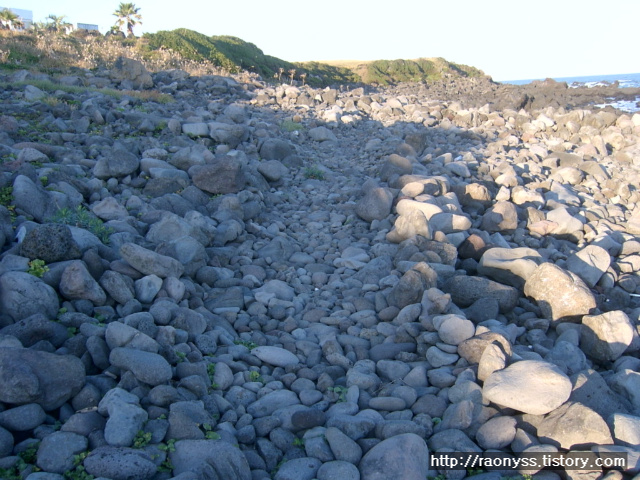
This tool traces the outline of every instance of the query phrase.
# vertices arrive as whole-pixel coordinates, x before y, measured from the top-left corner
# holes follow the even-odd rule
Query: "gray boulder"
[[[1,335],[10,335],[18,339],[23,347],[30,347],[40,341],[45,340],[52,344],[56,348],[61,346],[69,337],[67,328],[60,323],[49,320],[44,314],[37,313],[8,326],[0,330]]]
[[[386,235],[387,240],[392,243],[400,243],[417,235],[430,239],[431,237],[431,230],[430,223],[421,211],[416,210],[405,215],[401,215],[396,218],[393,229]]]
[[[40,89],[32,85],[27,85],[24,92],[25,100],[31,102],[35,102],[44,98],[47,96],[47,93]]]
[[[21,405],[31,403],[37,403],[46,411],[54,410],[62,405],[81,390],[85,382],[85,369],[83,363],[76,357],[69,355],[57,355],[41,351],[19,348],[0,347],[0,401],[11,404]]]
[[[393,194],[387,188],[377,187],[368,190],[363,197],[357,202],[355,212],[359,217],[368,222],[375,220],[381,220],[387,217],[391,212],[393,200]]]
[[[452,299],[455,304],[461,307],[468,307],[478,300],[484,298],[493,298],[498,301],[500,312],[503,313],[511,312],[517,304],[520,294],[516,288],[504,285],[482,277],[474,277],[463,275],[456,275],[448,279],[442,287],[443,291],[450,294]]]
[[[608,425],[599,414],[582,404],[573,402],[568,402],[547,415],[537,426],[537,436],[544,443],[552,444],[559,448],[570,450],[587,449],[591,446],[612,444],[613,440]]]
[[[0,275],[0,306],[4,312],[15,321],[19,321],[38,313],[41,313],[52,319],[56,317],[59,307],[58,295],[54,289],[35,276],[24,272],[10,271]]]
[[[448,212],[435,213],[429,220],[429,224],[432,230],[442,232],[446,234],[460,232],[464,232],[472,227],[472,222],[467,216]]]
[[[411,174],[413,170],[413,166],[411,160],[396,154],[390,154],[385,160],[380,170],[379,177],[383,182],[387,182],[395,175],[399,176]]]
[[[59,286],[60,292],[65,298],[72,300],[84,299],[89,300],[96,305],[103,305],[106,301],[106,295],[96,280],[92,277],[83,261],[75,260],[70,263],[64,270],[61,277]]]
[[[184,274],[190,276],[194,276],[199,269],[207,265],[209,258],[203,245],[194,238],[190,236],[185,236],[163,243],[157,249],[158,254],[173,258],[179,262],[184,267]]]
[[[70,432],[65,432],[59,431],[45,437],[39,445],[37,453],[36,465],[41,469],[47,472],[63,474],[74,469],[74,457],[87,449],[88,441],[86,437]]]
[[[424,440],[416,434],[410,433],[404,433],[384,440],[375,446],[365,454],[359,465],[362,480],[386,480],[390,478],[401,478],[405,480],[425,480],[429,471],[429,450]]]
[[[401,309],[408,305],[420,302],[424,291],[435,287],[437,283],[437,274],[427,263],[421,262],[413,267],[403,275],[397,284],[393,287],[388,296],[387,300],[390,305],[395,306]]]
[[[140,162],[137,156],[130,152],[121,148],[115,148],[106,156],[99,159],[96,163],[93,169],[93,174],[96,178],[103,179],[107,179],[113,177],[123,177],[135,173],[139,167]]]
[[[83,464],[87,472],[95,477],[108,478],[114,480],[150,480],[157,472],[157,466],[154,462],[150,453],[144,450],[122,447],[102,446],[93,450],[84,461]]]
[[[610,266],[611,258],[606,249],[596,245],[589,245],[567,258],[566,264],[566,268],[580,277],[589,287],[593,288]]]
[[[582,319],[582,326],[580,332],[580,346],[584,353],[597,360],[606,362],[618,359],[630,345],[634,335],[634,327],[626,314],[621,311],[612,311],[597,315],[585,315]]]
[[[13,436],[9,431],[2,427],[0,427],[0,456],[4,457],[10,455],[13,450],[14,444],[14,440]]]
[[[276,390],[265,395],[247,407],[247,413],[251,414],[254,418],[264,417],[270,415],[278,409],[288,407],[286,406],[298,405],[300,402],[297,395],[293,392],[288,390]]]
[[[29,404],[23,405],[14,408],[10,408],[0,413],[0,426],[15,432],[23,432],[32,430],[42,424],[46,418],[46,414],[44,410],[40,405],[33,403]]]
[[[543,260],[542,256],[535,249],[525,248],[490,248],[484,252],[481,258],[477,269],[479,274],[485,276],[489,277],[498,282],[515,287],[520,289],[524,287],[526,280]]]
[[[154,274],[161,278],[172,277],[180,278],[184,272],[184,267],[178,260],[152,251],[133,243],[125,243],[120,248],[120,253],[123,259],[136,270],[146,275]]]
[[[106,293],[117,302],[123,305],[134,298],[134,292],[133,283],[130,277],[125,276],[113,270],[107,270],[102,276],[99,281],[99,285],[103,288]]]
[[[110,72],[110,76],[113,81],[118,82],[123,88],[132,89],[145,89],[152,88],[154,84],[151,76],[142,63],[142,62],[121,56],[116,61]]]
[[[282,160],[295,153],[293,147],[286,141],[279,139],[266,139],[263,143],[260,149],[260,155],[263,160]]]
[[[249,131],[246,126],[237,124],[229,124],[217,122],[212,122],[208,124],[210,137],[219,143],[227,145],[232,149],[236,148],[239,144],[248,139],[249,135]]]
[[[278,160],[269,160],[260,162],[257,168],[258,172],[269,182],[274,183],[278,182],[288,173],[289,169]]]
[[[332,141],[337,141],[337,138],[333,132],[324,126],[321,126],[310,129],[308,133],[310,138],[315,141],[319,142]]]
[[[640,445],[640,417],[619,413],[614,413],[609,420],[609,423],[613,432],[614,439],[616,443],[632,447],[636,447]]]
[[[602,376],[597,371],[590,369],[586,369],[581,372],[575,374],[571,376],[573,387],[570,400],[574,402],[578,402],[586,406],[599,413],[603,418],[607,419],[613,414],[617,412],[622,413],[630,413],[632,407],[630,403],[627,399],[613,391]]]
[[[536,360],[523,360],[515,363],[502,370],[494,372],[485,380],[483,388],[483,396],[488,400],[498,405],[536,415],[543,415],[555,409],[564,403],[570,397],[572,386],[571,381],[558,367],[547,362]]]
[[[238,160],[231,157],[224,157],[206,165],[197,165],[190,168],[188,172],[195,186],[206,192],[213,194],[222,194],[237,193],[244,187],[246,180],[242,170],[242,165]]]
[[[14,180],[12,193],[13,199],[13,205],[15,205],[17,211],[22,212],[32,217],[38,222],[42,223],[54,213],[54,206],[49,192],[43,189],[41,185],[36,185],[29,177],[22,175],[18,175]]]
[[[250,468],[245,457],[239,449],[222,440],[181,440],[175,443],[175,451],[170,453],[170,458],[174,468],[173,475],[179,475],[186,472],[195,474],[197,478],[209,480],[251,480],[252,476]]]
[[[556,224],[555,228],[552,229],[550,233],[557,236],[566,237],[570,239],[576,239],[581,238],[583,231],[583,223],[565,208],[556,208],[546,213],[546,219]]]
[[[490,419],[479,428],[476,434],[476,439],[479,445],[484,449],[502,449],[510,445],[516,435],[516,418],[507,416],[498,416]]]
[[[322,463],[319,459],[312,457],[303,457],[301,458],[295,458],[284,463],[278,470],[274,477],[274,480],[311,480],[317,477],[318,469],[321,467]]]
[[[525,283],[524,293],[536,301],[544,316],[554,322],[569,321],[578,322],[582,316],[590,313],[596,306],[595,298],[587,286],[578,276],[551,263],[544,263],[537,267]]]
[[[204,122],[197,122],[195,123],[186,123],[182,125],[182,133],[191,137],[202,137],[209,136],[209,126]]]
[[[297,356],[291,352],[282,348],[273,346],[260,346],[251,350],[251,353],[264,362],[275,366],[284,367],[291,365],[296,365],[300,362]]]
[[[112,365],[118,368],[131,371],[136,378],[140,381],[154,386],[164,383],[171,379],[173,375],[171,367],[165,358],[155,353],[138,350],[130,348],[119,347],[112,350],[109,356],[109,360]]]
[[[488,232],[507,232],[514,231],[518,225],[518,219],[516,206],[512,203],[507,201],[499,201],[483,215],[482,220],[481,228]]]

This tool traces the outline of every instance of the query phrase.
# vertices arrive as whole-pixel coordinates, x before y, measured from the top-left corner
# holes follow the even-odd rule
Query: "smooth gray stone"
[[[414,433],[407,433],[392,437],[382,441],[366,453],[359,465],[362,480],[380,480],[392,478],[401,478],[407,480],[422,480],[426,477],[429,470],[429,450],[424,440]]]
[[[112,365],[122,369],[131,371],[136,378],[141,381],[150,385],[159,385],[171,379],[173,374],[171,367],[165,358],[155,353],[147,352],[130,348],[119,347],[112,350],[110,354],[109,359]]]
[[[81,360],[74,356],[68,355],[57,355],[41,351],[26,349],[1,347],[0,354],[0,401],[18,405],[32,403],[37,403],[46,411],[53,410],[61,406],[79,392],[85,384],[85,369]]]
[[[149,480],[157,472],[157,467],[151,458],[151,454],[143,450],[123,447],[103,446],[93,450],[84,461],[83,464],[89,474],[95,477],[100,477],[109,478],[113,480]]]
[[[43,470],[54,473],[62,474],[73,469],[74,465],[74,456],[86,450],[88,446],[88,441],[86,437],[70,432],[55,432],[44,438],[38,447],[36,465]]]

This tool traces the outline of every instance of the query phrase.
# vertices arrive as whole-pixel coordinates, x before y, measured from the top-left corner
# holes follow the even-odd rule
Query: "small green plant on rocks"
[[[264,380],[261,375],[258,371],[250,371],[249,374],[249,378],[251,382],[257,382],[264,383]]]
[[[17,155],[12,153],[5,155],[0,157],[0,165],[14,161],[17,159]]]
[[[75,209],[63,208],[57,211],[55,215],[51,219],[51,223],[56,223],[70,225],[85,229],[97,236],[106,245],[109,241],[109,236],[114,232],[110,227],[105,227],[102,221],[82,205],[78,205]]]
[[[37,472],[41,470],[35,466],[37,451],[39,443],[38,442],[31,445],[25,450],[18,454],[19,460],[10,468],[4,469],[0,468],[0,477],[4,480],[23,480],[23,474],[29,467],[31,472]]]
[[[137,432],[137,433],[133,443],[133,448],[137,448],[139,449],[144,447],[150,443],[152,437],[152,433],[150,432],[145,432],[141,430]]]
[[[293,446],[297,447],[304,448],[305,444],[305,442],[303,438],[295,438],[293,441]]]
[[[234,341],[234,344],[238,345],[242,345],[251,350],[255,348],[257,348],[258,345],[255,342],[243,340],[242,340],[239,339]]]
[[[28,268],[28,273],[37,277],[41,279],[48,270],[49,272],[49,267],[45,265],[45,261],[40,259],[35,259],[28,262],[29,270]]]
[[[64,473],[64,478],[67,480],[93,480],[95,477],[87,473],[82,463],[90,453],[89,451],[86,451],[74,456],[74,468],[70,471]]]
[[[218,440],[221,438],[219,434],[213,430],[211,425],[207,423],[201,425],[201,429],[205,435],[205,438],[211,440]]]
[[[14,199],[13,195],[12,194],[13,190],[13,186],[8,186],[0,189],[0,205],[2,205],[8,208],[12,203]]]
[[[327,391],[334,393],[337,397],[337,402],[345,402],[346,400],[346,393],[348,389],[346,387],[342,386],[336,386],[334,387],[329,387],[328,386]]]
[[[281,127],[283,131],[289,132],[296,131],[300,131],[304,129],[303,125],[297,122],[295,122],[291,120],[286,120],[282,122]]]
[[[325,179],[324,174],[318,167],[306,167],[304,173],[305,177],[311,179],[323,180]]]
[[[219,385],[214,381],[215,371],[216,367],[214,363],[209,363],[207,366],[207,372],[211,383],[210,390],[214,390],[219,388]]]
[[[176,439],[169,439],[166,444],[162,443],[158,444],[157,448],[162,451],[166,452],[166,457],[164,461],[160,465],[158,468],[158,472],[172,472],[174,467],[169,457],[169,452],[175,452],[175,445]]]

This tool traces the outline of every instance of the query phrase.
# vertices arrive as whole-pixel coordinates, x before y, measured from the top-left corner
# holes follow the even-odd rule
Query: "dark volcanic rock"
[[[20,248],[21,255],[31,259],[42,259],[46,264],[61,261],[79,258],[81,254],[77,244],[73,239],[71,231],[67,225],[53,224],[44,224],[39,226],[28,232],[23,241]]]

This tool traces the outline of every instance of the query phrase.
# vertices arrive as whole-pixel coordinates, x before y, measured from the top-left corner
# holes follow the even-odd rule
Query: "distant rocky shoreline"
[[[265,83],[258,78],[192,77],[179,69],[151,74],[138,62],[122,60],[113,70],[71,75],[58,79],[21,70],[5,77],[0,106],[0,468],[2,478],[46,479],[97,478],[118,480],[213,479],[424,479],[428,477],[489,480],[528,474],[540,479],[632,479],[640,470],[639,324],[640,308],[640,116],[591,106],[615,95],[639,95],[627,89],[571,89],[551,81],[522,86],[500,85],[486,79],[448,79],[439,84],[323,89]],[[428,468],[430,452],[556,452],[571,450],[629,453],[625,470],[485,472]],[[158,103],[159,96],[113,95],[90,89],[42,91],[42,81],[134,91],[149,89],[171,96],[172,102]]]

